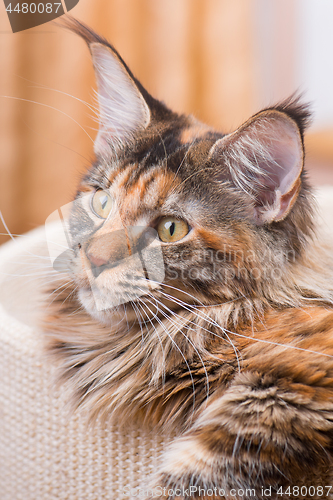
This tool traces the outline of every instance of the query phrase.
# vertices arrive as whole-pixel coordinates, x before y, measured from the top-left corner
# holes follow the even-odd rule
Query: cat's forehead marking
[[[126,188],[127,185],[131,177],[138,167],[138,163],[130,163],[125,167],[114,172],[112,176],[109,177],[110,182],[114,190],[120,190]]]
[[[169,194],[171,190],[176,188],[179,184],[181,182],[178,176],[172,172],[166,171],[157,171],[152,175],[150,184],[147,187],[144,198],[145,201],[154,205],[155,206],[161,206],[165,201]]]
[[[126,214],[130,217],[138,217],[147,212],[159,210],[163,205],[170,192],[178,186],[181,181],[174,173],[163,170],[154,169],[147,172],[143,173],[135,183],[126,187],[124,184],[118,194],[119,196],[119,201],[122,213]]]

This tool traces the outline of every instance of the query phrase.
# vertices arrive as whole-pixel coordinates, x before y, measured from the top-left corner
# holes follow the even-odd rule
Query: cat
[[[147,92],[112,45],[78,20],[68,17],[63,24],[84,39],[90,50],[97,80],[99,111],[99,129],[94,145],[95,161],[80,183],[68,222],[71,247],[58,261],[59,270],[68,269],[70,280],[57,290],[56,298],[43,321],[48,346],[70,386],[75,404],[86,408],[92,418],[134,420],[149,427],[158,427],[177,435],[166,452],[154,483],[166,488],[162,498],[315,498],[332,497],[330,489],[333,441],[333,267],[324,247],[317,242],[314,200],[304,169],[304,133],[310,118],[309,109],[297,96],[258,112],[232,133],[223,134],[188,116],[175,113]]]

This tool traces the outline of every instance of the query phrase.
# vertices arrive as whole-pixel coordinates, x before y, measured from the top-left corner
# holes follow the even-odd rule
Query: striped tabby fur
[[[190,497],[199,498],[194,488],[255,489],[255,494],[237,494],[232,498],[266,498],[261,487],[272,488],[271,498],[291,498],[275,493],[278,486],[329,485],[332,480],[333,426],[333,268],[322,246],[316,240],[313,200],[304,170],[303,134],[309,118],[307,107],[292,99],[255,115],[232,134],[224,135],[200,123],[191,116],[178,115],[148,94],[110,44],[78,21],[68,18],[65,25],[86,40],[91,52],[96,72],[100,113],[100,128],[95,144],[96,160],[79,186],[77,198],[92,196],[96,190],[106,190],[117,200],[118,216],[103,222],[92,215],[88,204],[72,216],[73,254],[71,265],[71,284],[57,290],[52,312],[44,321],[49,348],[57,358],[63,378],[68,380],[77,405],[87,408],[92,417],[136,419],[149,426],[159,426],[178,434],[167,453],[155,484],[175,489],[192,487]],[[105,264],[111,257],[111,233],[121,227],[145,226],[154,227],[163,216],[184,220],[192,230],[176,243],[161,243],[165,272],[165,280],[150,287],[144,282],[142,296],[100,311],[95,307],[89,281],[79,262],[92,268],[99,280],[106,300],[126,285],[126,272]],[[216,490],[213,496],[201,494],[201,498],[225,498]],[[300,498],[322,498],[320,494],[313,496],[295,495]],[[85,232],[91,235],[87,245]]]

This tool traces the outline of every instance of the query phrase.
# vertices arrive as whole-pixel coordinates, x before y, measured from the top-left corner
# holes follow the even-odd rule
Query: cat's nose
[[[94,254],[92,251],[86,253],[88,259],[89,259],[91,266],[91,271],[94,277],[97,278],[108,266],[107,267],[108,262],[109,262],[107,258],[103,258]]]
[[[92,271],[95,277],[102,273],[104,269],[115,267],[126,258],[130,256],[129,243],[128,245],[126,234],[124,230],[117,230],[99,236],[95,234],[89,243],[86,252],[86,257],[90,262]]]
[[[108,263],[108,259],[104,259],[99,256],[94,255],[92,252],[86,253],[89,260],[94,267],[100,267],[105,265]]]

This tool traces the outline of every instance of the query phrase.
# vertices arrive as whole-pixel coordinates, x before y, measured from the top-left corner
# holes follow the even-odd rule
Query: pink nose
[[[100,257],[95,256],[93,253],[88,253],[87,256],[90,261],[93,265],[93,266],[98,267],[102,266],[107,264],[108,262],[107,260]]]

